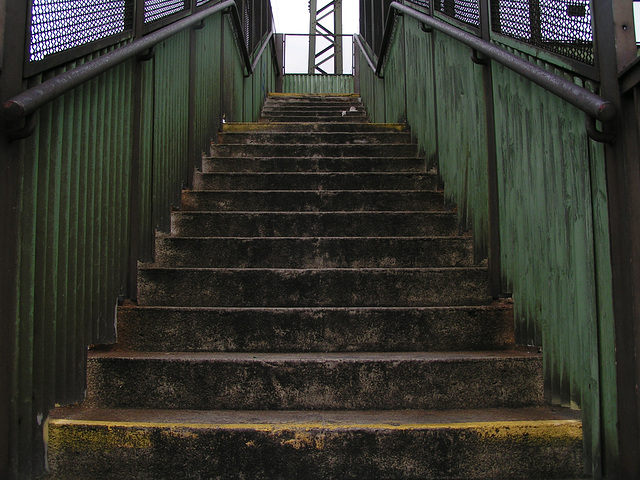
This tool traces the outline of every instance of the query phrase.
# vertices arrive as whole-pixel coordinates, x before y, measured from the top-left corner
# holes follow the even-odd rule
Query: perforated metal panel
[[[429,8],[430,4],[430,1],[428,0],[408,0],[408,2],[407,3],[416,5],[421,6],[427,8]]]
[[[87,44],[97,40],[121,33],[131,28],[131,21],[133,13],[133,1],[126,0],[33,0],[29,60],[34,61],[42,60],[49,55]]]
[[[491,0],[492,30],[543,49],[590,65],[594,63],[590,0]]]
[[[190,0],[145,0],[145,23],[150,23],[173,14],[190,8]]]
[[[434,0],[434,10],[444,14],[459,21],[478,28],[480,24],[479,5],[478,0]]]

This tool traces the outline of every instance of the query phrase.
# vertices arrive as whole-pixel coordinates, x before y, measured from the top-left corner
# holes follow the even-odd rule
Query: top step
[[[286,104],[316,104],[320,105],[333,104],[361,104],[361,97],[357,94],[301,94],[278,94],[271,93],[265,101],[265,105]]]

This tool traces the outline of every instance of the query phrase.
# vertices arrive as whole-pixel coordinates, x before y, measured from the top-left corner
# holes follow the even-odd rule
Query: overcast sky
[[[309,34],[309,17],[308,0],[271,0],[277,33],[292,34]],[[308,37],[287,36],[285,40],[285,63],[286,73],[306,73],[308,66]],[[359,0],[342,0],[343,8],[343,34],[348,35],[359,32]],[[352,63],[352,42],[350,38],[343,40],[343,73],[351,73]],[[327,73],[333,73],[333,59],[321,66]],[[332,15],[320,22],[329,28],[333,30]],[[319,37],[316,52],[321,51],[328,43]],[[330,0],[317,0],[318,9],[328,4]]]
[[[308,0],[271,0],[276,26],[277,33],[309,33],[309,17]],[[359,4],[358,0],[342,0],[343,6],[343,33],[348,34],[357,33],[359,28]],[[328,0],[317,0],[319,9],[330,1]]]

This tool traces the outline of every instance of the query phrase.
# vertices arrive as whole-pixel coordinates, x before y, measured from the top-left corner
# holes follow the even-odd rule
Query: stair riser
[[[290,123],[276,123],[272,124],[262,123],[228,123],[223,125],[223,133],[245,133],[254,132],[258,133],[279,132],[300,132],[319,133],[342,132],[367,133],[394,132],[407,132],[408,128],[403,124],[393,124],[363,123],[359,122],[351,124],[346,122],[337,123],[333,122],[323,123],[318,122],[310,124]]]
[[[406,270],[383,269],[379,270],[323,270],[179,269],[141,268],[138,277],[138,301],[140,305],[187,306],[262,306],[267,307],[320,306],[422,306],[477,305],[490,303],[486,285],[486,270],[481,268]]]
[[[412,144],[346,145],[323,144],[307,145],[295,145],[252,144],[248,145],[215,145],[211,147],[211,157],[251,158],[262,157],[291,157],[306,158],[315,156],[322,157],[417,157],[418,153],[417,145]]]
[[[510,348],[514,343],[512,308],[476,307],[408,309],[196,309],[155,308],[119,308],[118,317],[119,349],[134,351],[176,351],[300,352],[381,351],[472,351]]]
[[[396,239],[364,238],[317,239],[312,238],[264,239],[257,238],[245,239],[216,239],[163,237],[156,240],[156,262],[158,266],[214,268],[369,268],[400,267],[405,268],[438,267],[455,267],[472,266],[474,262],[471,239],[467,238]]]
[[[314,123],[319,122],[323,123],[330,122],[349,123],[360,122],[367,123],[367,117],[362,115],[331,116],[330,115],[314,116],[285,114],[279,115],[274,114],[267,117],[261,117],[258,122],[284,122],[289,123],[293,122]]]
[[[325,112],[330,113],[336,113],[347,112],[348,114],[361,113],[365,113],[365,109],[361,105],[355,104],[336,103],[313,104],[307,105],[299,103],[295,104],[284,103],[278,104],[265,104],[262,110],[262,114],[269,113],[284,113],[292,111],[308,112],[313,115]]]
[[[288,96],[286,98],[270,97],[265,100],[264,106],[292,105],[313,106],[324,106],[328,104],[334,104],[338,105],[342,104],[346,106],[362,106],[361,98],[357,95],[341,96],[324,96],[323,94],[322,98],[316,98]]]
[[[358,212],[340,213],[244,213],[228,212],[224,213],[192,212],[172,212],[172,231],[173,235],[192,236],[291,237],[321,237],[338,236],[347,237],[358,236],[362,237],[373,236],[434,236],[455,235],[459,232],[456,214],[438,213],[409,213],[405,212],[389,213]]]
[[[352,145],[375,144],[407,144],[411,142],[411,136],[407,133],[346,133],[342,132],[322,133],[299,133],[291,132],[283,133],[225,133],[219,135],[219,144],[237,145],[254,144],[279,144],[277,145],[316,144]]]
[[[435,176],[423,174],[317,174],[280,173],[272,174],[264,173],[233,173],[229,174],[218,172],[219,173],[203,174],[195,173],[194,178],[194,189],[199,190],[395,190],[436,190],[437,182]]]
[[[252,158],[238,158],[228,157],[218,158],[204,157],[203,162],[203,173],[224,172],[356,172],[408,172],[421,173],[425,171],[425,164],[423,159],[416,157],[380,158],[372,157],[332,158],[305,158],[291,157],[269,158],[260,157]]]
[[[187,211],[248,211],[295,212],[376,211],[444,211],[444,203],[442,194],[432,192],[410,191],[266,191],[184,191],[182,197],[182,210]]]
[[[270,480],[302,478],[307,480],[384,478],[425,480],[447,478],[481,479],[494,478],[498,470],[501,478],[521,480],[582,477],[582,431],[579,424],[564,426],[561,433],[549,439],[546,426],[511,424],[499,429],[492,425],[439,428],[347,428],[297,427],[266,425],[262,428],[201,428],[182,426],[140,426],[62,425],[54,424],[49,427],[49,465],[66,480],[142,478],[164,479],[187,478],[206,478],[229,479],[245,478]],[[104,445],[127,447],[98,453]]]
[[[193,409],[198,410],[330,410],[343,409],[354,410],[490,408],[532,406],[542,404],[542,366],[540,357],[522,358],[495,358],[451,361],[415,360],[411,361],[303,359],[280,360],[270,357],[253,359],[223,358],[216,360],[201,360],[194,354],[194,358],[181,356],[175,361],[169,355],[152,359],[132,358],[89,357],[87,401],[89,405],[105,408]]]

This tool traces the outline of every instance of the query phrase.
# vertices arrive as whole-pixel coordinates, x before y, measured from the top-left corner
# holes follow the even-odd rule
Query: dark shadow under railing
[[[492,59],[571,104],[586,113],[586,130],[590,138],[599,142],[612,143],[615,139],[615,134],[611,132],[602,132],[597,129],[595,122],[609,123],[617,117],[618,113],[617,107],[613,103],[590,91],[578,85],[527,61],[489,42],[449,24],[394,1],[390,6],[380,52],[374,69],[374,62],[359,38],[356,43],[363,53],[369,65],[378,77],[382,78],[382,72],[390,46],[393,32],[393,26],[397,16],[406,15],[410,16],[422,23],[428,33],[430,28],[439,31],[468,46],[472,49],[472,60],[477,63]],[[477,54],[482,54],[483,59]]]

